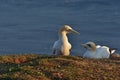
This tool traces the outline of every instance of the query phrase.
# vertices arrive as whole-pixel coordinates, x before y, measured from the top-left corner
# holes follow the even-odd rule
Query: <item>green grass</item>
[[[76,56],[50,56],[46,55],[28,54],[23,54],[21,55],[6,55],[0,56],[0,80],[119,80],[120,78],[120,60],[101,59],[86,59]]]

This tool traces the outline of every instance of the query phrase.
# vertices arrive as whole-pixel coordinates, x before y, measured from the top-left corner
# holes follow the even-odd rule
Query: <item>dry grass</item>
[[[41,55],[31,54],[28,54],[24,55],[12,55],[0,56],[0,80],[120,80],[120,60],[116,60],[102,59],[96,59],[98,60],[92,59],[84,59],[80,57],[76,56],[67,56],[69,57],[63,56],[53,56]]]

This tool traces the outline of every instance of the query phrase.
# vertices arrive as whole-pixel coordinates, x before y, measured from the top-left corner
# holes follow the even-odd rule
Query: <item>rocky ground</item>
[[[81,57],[77,56],[51,56],[47,55],[29,54],[23,54],[21,55],[6,55],[0,56],[0,80],[120,80],[120,60],[102,59],[85,59]]]

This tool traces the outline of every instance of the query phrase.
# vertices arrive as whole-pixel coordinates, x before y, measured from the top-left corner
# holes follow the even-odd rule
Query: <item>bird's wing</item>
[[[58,40],[57,42],[56,40],[53,46],[53,54],[61,54],[61,41]]]
[[[57,41],[55,41],[53,47],[53,54],[55,54],[57,47]]]
[[[110,48],[106,46],[102,46],[102,48],[108,49],[107,50],[109,54],[113,54],[116,50],[116,48]]]
[[[53,49],[52,53],[55,54],[56,53],[56,49]]]
[[[97,52],[101,59],[102,58],[109,58],[110,54],[109,52],[109,48],[105,46],[101,46],[101,47],[97,49]]]
[[[97,44],[96,48],[100,48],[102,46],[98,45]]]
[[[61,43],[59,40],[57,42],[56,40],[53,46],[53,49],[60,49],[61,47]]]

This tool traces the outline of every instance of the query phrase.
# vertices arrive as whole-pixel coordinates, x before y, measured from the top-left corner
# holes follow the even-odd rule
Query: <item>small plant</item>
[[[9,67],[9,72],[21,71],[21,68],[19,67],[11,67],[10,69]]]

